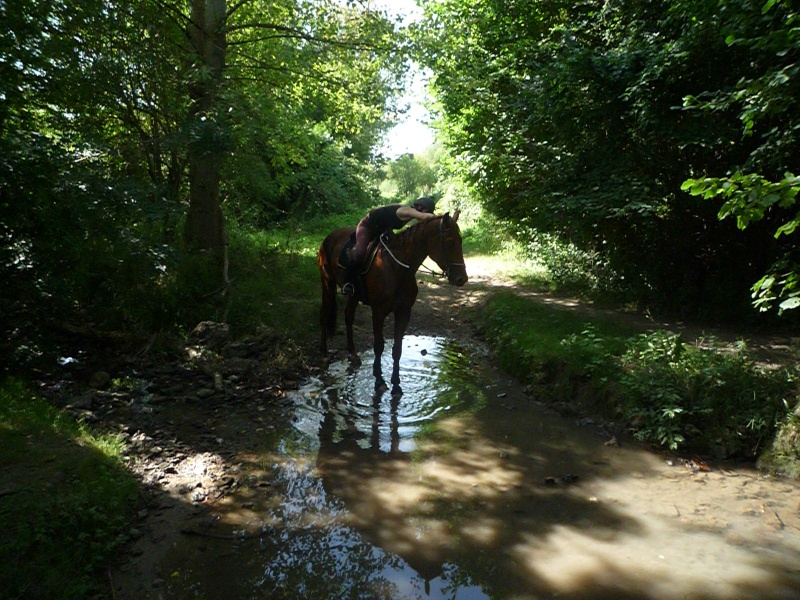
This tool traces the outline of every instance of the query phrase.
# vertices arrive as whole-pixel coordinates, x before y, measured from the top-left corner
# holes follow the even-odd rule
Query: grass
[[[84,598],[103,597],[106,579],[105,568],[117,549],[127,540],[138,497],[138,483],[121,465],[122,442],[115,436],[93,434],[87,427],[53,408],[17,380],[8,379],[0,383],[0,531],[0,589],[6,598]]]
[[[318,319],[320,282],[316,256],[319,246],[327,233],[338,227],[354,225],[361,217],[360,212],[288,224],[270,231],[252,230],[235,230],[230,235],[232,284],[228,301],[226,319],[232,326],[235,334],[266,327],[301,342],[315,338],[318,334]]]
[[[638,332],[630,328],[581,315],[508,292],[493,293],[478,317],[478,324],[491,344],[500,363],[506,371],[525,382],[541,386],[540,393],[553,401],[572,399],[574,380],[584,380],[592,365],[601,364],[607,356],[620,353],[624,348],[627,340]]]
[[[687,344],[678,335],[664,330],[647,334],[609,322],[576,314],[507,292],[493,294],[478,316],[478,323],[504,369],[534,387],[539,398],[566,406],[583,405],[581,410],[595,413],[622,423],[638,438],[676,451],[693,452],[716,458],[756,458],[766,447],[797,401],[797,373],[791,368],[768,370],[756,363],[742,344],[733,351],[712,344],[709,349]]]
[[[792,464],[800,465],[800,448],[789,448],[785,441],[792,437],[790,413],[798,401],[797,370],[794,364],[768,370],[754,360],[743,344],[733,349],[712,342],[704,347],[683,341],[680,336],[666,330],[648,334],[605,320],[543,303],[517,291],[534,290],[573,296],[610,299],[613,295],[613,284],[603,284],[601,273],[591,269],[592,262],[552,239],[539,239],[535,246],[522,247],[502,234],[503,226],[480,217],[465,234],[465,250],[480,253],[477,257],[470,255],[467,262],[515,283],[517,292],[493,292],[475,317],[503,369],[535,388],[537,397],[576,411],[597,414],[626,426],[637,438],[677,451],[692,452],[715,458],[731,457],[753,459],[768,450],[772,439],[783,440],[781,447],[771,453],[790,459],[773,469],[791,473]]]

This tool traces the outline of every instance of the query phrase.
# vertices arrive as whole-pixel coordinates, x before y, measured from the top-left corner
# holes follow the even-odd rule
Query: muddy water
[[[311,381],[295,395],[295,422],[244,462],[243,487],[225,500],[199,539],[189,536],[171,552],[159,596],[169,598],[444,598],[461,600],[491,598],[800,598],[800,487],[744,470],[696,471],[680,462],[627,445],[617,446],[597,426],[558,417],[536,403],[479,358],[441,338],[406,337],[401,375],[405,394],[399,401],[372,394],[371,357],[365,354],[363,367],[333,364],[325,381]]]

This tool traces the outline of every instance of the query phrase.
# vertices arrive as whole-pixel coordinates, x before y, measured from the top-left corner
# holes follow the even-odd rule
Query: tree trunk
[[[192,102],[193,135],[189,145],[189,163],[190,203],[184,233],[184,239],[189,249],[208,250],[218,257],[222,257],[225,237],[220,199],[220,175],[224,151],[217,110],[217,94],[221,84],[225,65],[226,41],[225,27],[226,9],[226,0],[191,0],[191,19],[187,33],[196,54],[195,63],[198,75],[190,87],[190,95]]]

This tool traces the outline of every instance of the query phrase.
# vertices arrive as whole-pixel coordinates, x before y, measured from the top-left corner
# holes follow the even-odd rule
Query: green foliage
[[[233,318],[236,328],[256,326],[256,316],[285,325],[259,298],[281,305],[299,281],[316,281],[314,262],[242,233],[259,227],[271,230],[316,214],[360,212],[379,203],[372,152],[390,121],[406,60],[403,32],[382,13],[355,5],[294,2],[228,4],[226,71],[211,106],[198,107],[199,89],[213,74],[192,55],[185,38],[188,13],[196,2],[120,2],[109,12],[100,1],[86,4],[57,2],[23,3],[1,10],[8,29],[0,32],[0,258],[2,331],[10,353],[19,359],[53,342],[45,327],[52,323],[139,334],[184,331],[201,320]],[[180,235],[189,197],[186,178],[190,149],[196,154],[224,153],[222,195],[229,233],[227,286],[221,257],[213,253],[186,254]]]
[[[502,224],[496,219],[485,213],[480,213],[468,223],[459,222],[463,240],[463,249],[465,253],[500,254],[512,241],[511,237],[502,233],[504,229]]]
[[[533,229],[523,232],[524,227],[520,226],[515,229],[517,239],[526,241],[524,248],[526,253],[531,259],[541,262],[547,271],[553,288],[562,294],[576,295],[590,298],[596,301],[624,301],[625,297],[624,286],[602,253],[594,250],[583,249],[577,245],[562,240],[556,235],[540,232]]]
[[[399,50],[405,38],[392,22],[375,10],[366,11],[355,5],[339,6],[328,3],[298,3],[291,0],[268,5],[247,2],[231,15],[228,92],[225,101],[229,109],[237,147],[236,158],[226,164],[227,213],[244,225],[268,227],[281,220],[321,213],[347,211],[352,205],[365,206],[377,200],[375,167],[369,164],[372,152],[389,126],[394,109],[393,97],[398,91],[405,68],[405,54]]]
[[[584,377],[587,373],[587,367],[600,369],[604,356],[621,352],[624,347],[624,341],[631,331],[624,327],[608,323],[600,323],[595,326],[593,319],[565,309],[552,308],[509,293],[494,293],[480,315],[479,325],[490,340],[500,362],[504,369],[523,380],[550,384],[559,379],[563,381],[575,377]]]
[[[123,444],[117,436],[95,435],[85,426],[57,411],[18,381],[6,379],[0,385],[0,487],[0,526],[4,532],[0,539],[0,586],[8,597],[87,598],[102,597],[105,590],[106,568],[120,546],[127,541],[138,497],[137,482],[120,466],[119,457]]]
[[[800,479],[800,418],[798,414],[799,406],[779,423],[778,432],[773,440],[772,445],[759,459],[758,464],[759,468],[783,477],[795,479]]]
[[[421,157],[410,154],[404,154],[388,164],[389,178],[395,182],[398,190],[398,199],[408,201],[424,195],[429,195],[437,182],[437,176],[432,166]]]
[[[777,3],[763,14],[760,6],[738,1],[695,0],[546,3],[530,0],[505,4],[486,0],[427,0],[422,3],[426,18],[415,31],[420,61],[433,72],[432,86],[438,101],[440,133],[485,207],[506,220],[526,225],[518,233],[529,240],[533,232],[550,234],[583,252],[615,277],[609,292],[616,296],[623,290],[635,301],[661,311],[741,318],[750,308],[749,288],[783,250],[770,239],[777,225],[767,220],[752,226],[744,238],[715,221],[716,207],[687,200],[680,187],[690,173],[729,173],[758,160],[770,169],[758,171],[771,182],[793,168],[799,150],[792,98],[796,98],[796,29],[788,3]],[[684,105],[684,98],[717,99],[712,109],[702,112]],[[748,136],[741,136],[740,113],[754,107]],[[724,92],[737,89],[745,93],[725,103]]]
[[[774,233],[775,238],[793,234],[800,223],[800,211],[792,217],[785,216],[786,210],[794,206],[800,186],[800,179],[787,171],[781,181],[772,182],[759,175],[737,172],[730,177],[691,179],[684,182],[681,188],[695,196],[701,196],[705,199],[721,196],[725,201],[717,214],[720,220],[735,215],[738,228],[744,229],[765,217],[769,211],[783,209],[780,213],[785,220]],[[790,250],[774,262],[767,273],[752,286],[754,305],[762,311],[768,311],[777,301],[779,312],[800,307],[800,290],[798,286],[800,271],[794,259],[794,252]]]
[[[710,115],[723,111],[737,112],[741,127],[742,140],[750,141],[749,155],[739,157],[725,168],[730,175],[723,177],[697,177],[685,181],[682,189],[705,199],[720,197],[723,201],[717,217],[735,216],[740,229],[748,228],[763,220],[773,229],[775,238],[795,233],[800,217],[787,211],[794,206],[800,184],[791,171],[795,169],[800,125],[794,106],[800,86],[800,68],[797,64],[797,54],[800,49],[800,15],[791,3],[769,0],[758,11],[756,6],[745,7],[733,2],[720,3],[727,9],[733,8],[735,17],[729,20],[726,43],[730,49],[742,48],[749,52],[751,65],[734,84],[707,90],[700,94],[687,96],[683,101],[687,109]],[[800,303],[796,286],[798,271],[792,245],[776,245],[777,252],[766,274],[752,286],[755,307],[767,311],[777,304],[779,312],[797,307]]]
[[[535,386],[538,397],[562,404],[589,403],[588,408],[613,419],[622,419],[638,438],[680,451],[701,453],[719,458],[730,457],[752,458],[762,452],[797,396],[796,374],[786,369],[768,371],[755,363],[742,343],[733,352],[709,340],[695,346],[687,346],[678,334],[665,331],[644,334],[508,294],[495,294],[481,313],[479,324],[492,345],[503,368]]]
[[[71,148],[62,141],[40,135],[5,137],[0,165],[1,226],[0,269],[7,284],[3,296],[6,314],[35,319],[42,310],[51,319],[85,318],[91,312],[91,320],[98,326],[123,328],[141,326],[141,308],[155,295],[171,251],[165,244],[165,236],[175,219],[172,213],[174,207],[160,198],[147,198],[147,190],[131,180],[109,177],[102,159],[83,146]]]
[[[788,399],[794,392],[795,381],[788,371],[769,372],[755,364],[742,343],[733,353],[725,352],[711,342],[711,348],[687,347],[676,333],[658,332],[633,339],[620,359],[624,375],[619,382],[624,396],[624,416],[633,426],[638,438],[657,442],[674,450],[681,449],[703,451],[718,457],[756,457],[770,440],[778,422],[786,416]]]
[[[235,334],[251,332],[265,325],[300,342],[307,341],[318,334],[319,287],[320,283],[315,254],[322,239],[318,231],[301,225],[266,232],[247,230],[231,230],[230,249],[233,267],[230,274],[232,282],[228,291],[226,321],[230,323]]]

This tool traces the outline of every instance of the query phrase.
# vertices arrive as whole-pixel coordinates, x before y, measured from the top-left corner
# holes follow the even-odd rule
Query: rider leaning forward
[[[352,255],[351,263],[345,275],[346,281],[342,288],[342,293],[348,295],[354,295],[354,288],[353,283],[364,260],[370,242],[385,233],[402,228],[410,219],[417,219],[423,221],[434,217],[435,201],[432,197],[421,197],[413,202],[410,206],[393,204],[373,209],[360,221],[356,229],[356,243]]]

